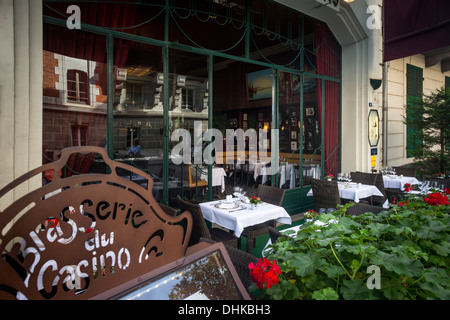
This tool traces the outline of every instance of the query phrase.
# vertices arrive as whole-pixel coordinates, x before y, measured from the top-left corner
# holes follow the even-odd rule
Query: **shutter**
[[[407,105],[406,116],[408,120],[411,120],[413,116],[411,110],[408,106],[414,106],[417,102],[417,98],[422,98],[423,88],[423,69],[407,64]],[[419,138],[415,136],[415,130],[407,126],[407,146],[406,146],[408,158],[413,157],[413,151],[421,147],[423,143]]]

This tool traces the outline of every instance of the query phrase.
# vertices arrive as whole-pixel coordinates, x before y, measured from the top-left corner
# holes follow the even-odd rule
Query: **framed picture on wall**
[[[296,141],[292,141],[291,144],[291,151],[293,151],[297,149],[297,142]]]
[[[271,68],[262,70],[258,71],[249,73],[247,73],[247,87],[248,97],[249,101],[272,98],[272,76],[273,72]]]

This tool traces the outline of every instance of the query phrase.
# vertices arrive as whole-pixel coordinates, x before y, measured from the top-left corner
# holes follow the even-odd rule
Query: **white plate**
[[[225,209],[232,209],[239,208],[239,205],[234,203],[228,203],[220,202],[214,205],[216,208]]]

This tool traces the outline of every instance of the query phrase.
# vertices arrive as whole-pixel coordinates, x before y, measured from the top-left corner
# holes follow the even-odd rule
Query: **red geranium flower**
[[[438,193],[431,193],[423,200],[428,204],[433,206],[444,205],[449,205],[449,200],[447,197],[447,196],[437,192]]]
[[[272,263],[268,259],[264,258],[263,259],[259,259],[256,265],[252,262],[249,265],[250,273],[252,280],[256,285],[259,289],[263,290],[265,285],[269,290],[272,286],[277,284],[279,280],[277,275],[281,274],[281,271],[274,259]]]
[[[404,185],[404,191],[408,192],[413,190],[413,186],[412,188],[411,184],[407,183]]]

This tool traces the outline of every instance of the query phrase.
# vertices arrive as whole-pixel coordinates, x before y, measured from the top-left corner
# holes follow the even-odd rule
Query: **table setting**
[[[204,218],[209,221],[230,230],[234,231],[235,235],[239,238],[245,227],[259,224],[267,221],[274,220],[284,224],[291,224],[292,221],[290,216],[283,207],[278,206],[265,202],[260,199],[254,201],[257,203],[252,203],[252,197],[247,197],[243,191],[233,192],[233,195],[227,195],[225,199],[224,199],[201,203],[199,204]]]

